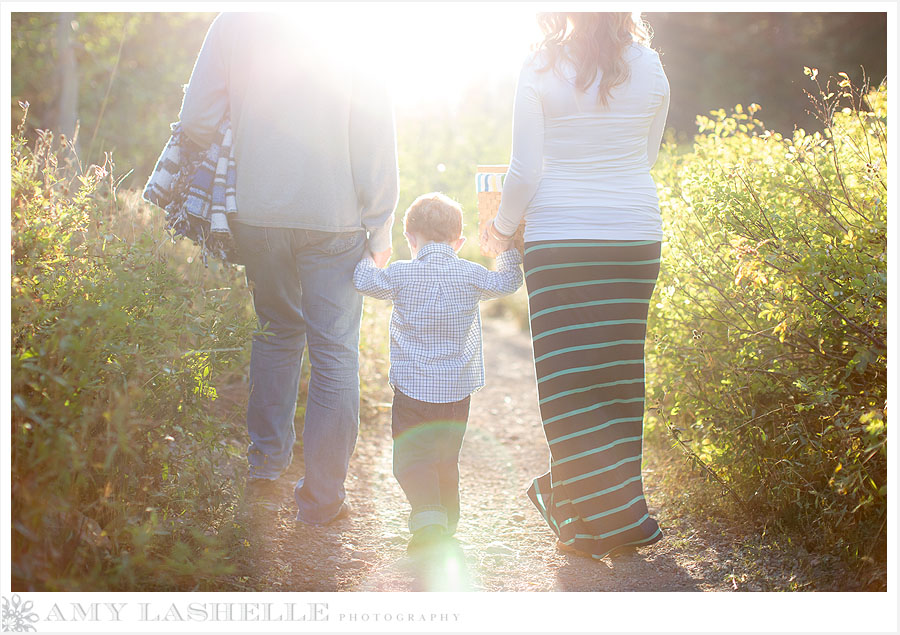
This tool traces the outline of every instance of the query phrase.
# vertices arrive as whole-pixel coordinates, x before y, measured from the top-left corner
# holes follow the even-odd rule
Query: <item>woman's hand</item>
[[[494,226],[492,219],[485,227],[480,238],[480,245],[483,254],[490,257],[494,257],[513,247],[512,237],[500,233]]]

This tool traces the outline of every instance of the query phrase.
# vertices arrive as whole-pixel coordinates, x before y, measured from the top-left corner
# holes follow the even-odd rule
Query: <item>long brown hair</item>
[[[630,12],[553,12],[538,14],[537,19],[544,36],[543,40],[538,46],[538,51],[547,51],[547,64],[541,71],[556,68],[563,58],[572,62],[576,70],[575,84],[580,90],[587,91],[597,77],[598,71],[602,71],[597,100],[606,107],[612,89],[628,80],[631,72],[623,56],[627,48],[634,40],[648,46],[653,33],[648,24]]]

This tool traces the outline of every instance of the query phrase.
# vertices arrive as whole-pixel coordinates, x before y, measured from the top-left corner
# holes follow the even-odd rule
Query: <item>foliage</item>
[[[71,25],[78,68],[80,130],[78,140],[81,155],[86,162],[101,162],[105,151],[114,154],[118,163],[134,169],[133,175],[123,181],[123,187],[139,187],[143,185],[170,133],[168,124],[176,120],[182,100],[182,86],[188,82],[194,62],[214,13],[166,12],[78,12]],[[54,37],[58,13],[11,13],[12,100],[27,100],[31,103],[29,117],[35,129],[56,129],[55,112],[58,84],[54,76],[58,54]]]
[[[240,533],[229,519],[234,496],[229,457],[244,450],[231,444],[227,428],[214,410],[217,384],[227,369],[245,363],[244,344],[253,327],[240,277],[230,270],[204,272],[200,280],[189,280],[171,264],[171,251],[161,227],[143,223],[134,204],[123,211],[109,163],[82,171],[52,152],[51,133],[42,132],[33,147],[28,147],[19,129],[12,151],[12,256],[11,327],[13,580],[16,587],[35,590],[164,589],[204,588],[231,569],[232,545]]]
[[[810,99],[824,129],[811,135],[800,128],[787,137],[769,131],[755,118],[759,105],[698,117],[699,131],[691,152],[663,160],[656,175],[668,241],[650,322],[648,399],[658,408],[654,431],[657,436],[668,430],[738,498],[744,511],[805,535],[808,545],[858,559],[884,557],[887,496],[886,379],[887,86],[870,91],[854,87],[845,74],[821,87],[815,69],[806,69],[819,90]]]
[[[806,60],[815,59],[824,76],[848,69],[854,82],[862,82],[861,65],[878,81],[887,74],[887,14],[883,12],[824,12],[810,6],[801,12],[730,11],[682,12],[651,12],[644,15],[654,30],[652,45],[659,53],[672,88],[672,99],[667,125],[690,139],[696,113],[706,112],[723,104],[759,102],[766,105],[766,123],[773,131],[790,132],[795,124],[811,130],[819,129],[819,122],[807,112],[806,100],[794,81],[785,81],[784,74],[800,73]]]

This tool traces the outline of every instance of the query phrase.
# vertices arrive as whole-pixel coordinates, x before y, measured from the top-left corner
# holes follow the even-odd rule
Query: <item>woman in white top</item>
[[[525,221],[525,269],[541,418],[551,454],[550,471],[534,480],[528,494],[558,539],[560,548],[600,559],[611,552],[654,543],[662,537],[658,524],[648,513],[641,482],[642,427],[644,404],[644,370],[643,351],[649,302],[659,271],[662,230],[656,188],[649,171],[657,157],[669,103],[669,86],[657,54],[649,46],[648,30],[629,13],[554,13],[538,15],[545,39],[522,67],[515,100],[512,155],[498,215],[481,236],[487,251],[502,251],[521,221]]]

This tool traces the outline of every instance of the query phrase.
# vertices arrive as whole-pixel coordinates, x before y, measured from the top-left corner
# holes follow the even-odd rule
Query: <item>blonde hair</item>
[[[653,34],[648,24],[641,19],[640,15],[627,12],[554,12],[537,14],[538,23],[544,34],[544,40],[537,46],[538,52],[546,51],[547,66],[539,70],[557,69],[561,60],[566,59],[573,63],[576,70],[575,86],[585,93],[593,83],[599,71],[603,71],[598,88],[598,101],[606,107],[613,88],[626,82],[630,76],[630,69],[624,58],[625,50],[636,41],[648,47]]]
[[[459,204],[443,194],[438,192],[432,192],[418,197],[405,212],[404,221],[404,228],[407,233],[415,234],[426,240],[449,243],[461,238],[463,225],[462,210]]]

